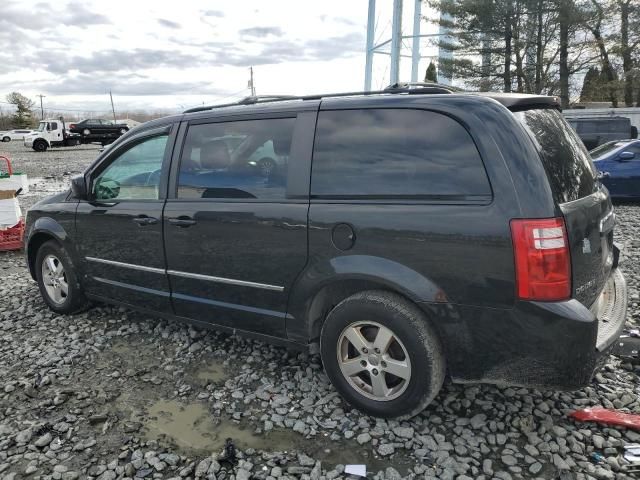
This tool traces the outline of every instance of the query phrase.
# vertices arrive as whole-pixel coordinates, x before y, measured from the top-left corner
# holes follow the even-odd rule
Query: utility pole
[[[112,94],[111,90],[110,93],[109,91],[111,103],[113,116],[114,122],[114,124],[117,124],[116,116],[115,111]]]
[[[250,67],[250,78],[249,83],[248,85],[251,91],[251,96],[254,97],[256,96],[256,91],[254,83],[253,67]]]
[[[41,110],[41,119],[44,120],[43,100],[43,98],[47,96],[45,96],[41,94],[37,95],[36,96],[40,98]]]

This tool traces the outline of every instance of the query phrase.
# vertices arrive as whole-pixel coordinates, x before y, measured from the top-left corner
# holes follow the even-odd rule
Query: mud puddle
[[[197,403],[184,404],[174,400],[160,400],[151,406],[143,423],[142,436],[147,440],[158,440],[167,439],[183,449],[205,453],[221,451],[227,438],[231,438],[235,445],[242,449],[252,448],[274,452],[285,452],[294,451],[303,452],[330,467],[340,464],[366,464],[369,471],[378,471],[392,465],[402,473],[406,473],[409,467],[414,464],[414,460],[400,453],[395,456],[393,460],[376,458],[369,449],[341,441],[331,441],[329,437],[319,436],[312,439],[306,439],[293,431],[277,429],[265,434],[256,434],[253,429],[226,419],[215,419],[210,413],[205,404]]]
[[[225,371],[223,364],[219,359],[210,359],[203,363],[193,371],[192,375],[197,382],[202,385],[224,382],[229,376]]]

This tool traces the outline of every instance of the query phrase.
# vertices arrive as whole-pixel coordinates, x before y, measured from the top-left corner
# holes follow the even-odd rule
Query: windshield
[[[47,122],[40,122],[37,131],[40,132],[45,131],[46,129]]]
[[[608,142],[594,149],[589,152],[593,160],[597,160],[602,157],[607,155],[611,152],[616,149],[624,146],[626,144],[623,142],[617,142]]]

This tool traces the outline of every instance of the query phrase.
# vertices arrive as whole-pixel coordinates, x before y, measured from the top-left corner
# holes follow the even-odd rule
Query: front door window
[[[168,136],[162,135],[143,140],[121,154],[103,171],[97,177],[93,183],[92,193],[95,200],[157,200],[159,196],[159,186],[161,170]]]

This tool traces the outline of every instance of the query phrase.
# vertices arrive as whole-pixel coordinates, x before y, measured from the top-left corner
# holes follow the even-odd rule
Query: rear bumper
[[[449,372],[454,382],[463,383],[486,383],[543,388],[577,389],[589,383],[600,360],[608,352],[624,328],[627,302],[626,282],[621,272],[615,268],[606,284],[599,300],[589,309],[574,299],[561,302],[517,302],[513,309],[492,309],[473,307],[423,305],[430,315],[443,319],[438,326],[446,351]]]
[[[626,281],[622,273],[619,269],[615,269],[610,276],[600,296],[590,310],[598,320],[598,330],[596,342],[596,349],[598,353],[606,353],[614,343],[620,336],[625,326],[627,303],[627,288]]]

